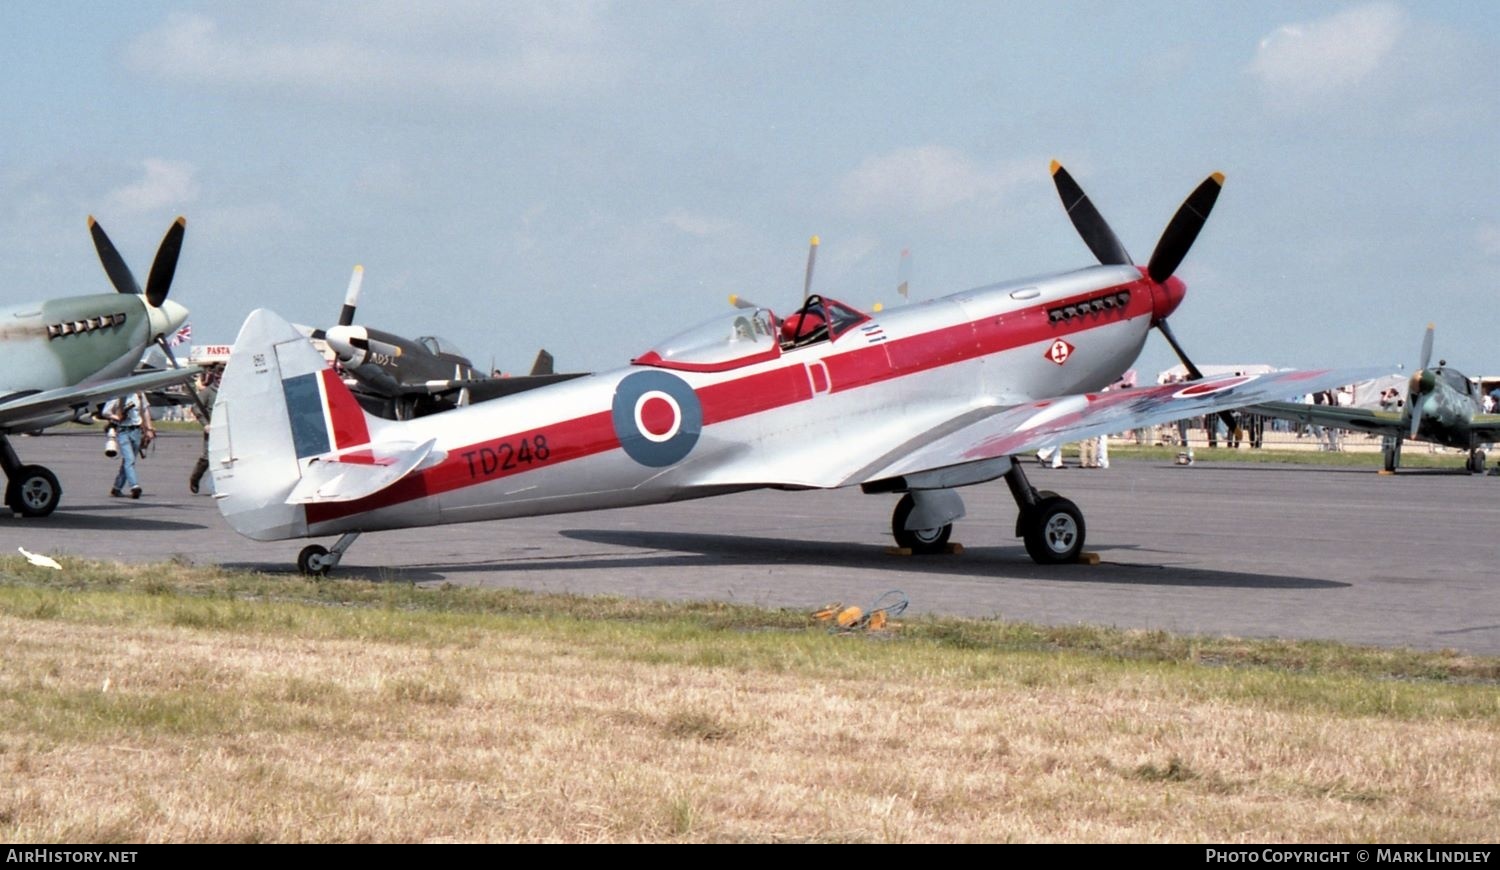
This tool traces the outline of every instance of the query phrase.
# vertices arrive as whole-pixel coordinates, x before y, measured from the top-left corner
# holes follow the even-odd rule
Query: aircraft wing
[[[1324,389],[1367,379],[1383,369],[1286,371],[1259,375],[1227,376],[1182,383],[1058,397],[1004,407],[951,431],[942,433],[883,466],[868,468],[845,484],[865,483],[909,474],[1026,453],[1056,444],[1263,403],[1279,397]]]
[[[1388,434],[1406,436],[1410,425],[1400,413],[1362,408],[1283,402],[1266,402],[1246,409],[1255,414],[1307,424],[1332,427],[1378,434]]]
[[[1500,441],[1500,414],[1476,414],[1471,421],[1470,430],[1476,441],[1481,442],[1493,442]]]
[[[178,369],[148,372],[88,385],[78,385],[10,397],[0,401],[0,431],[24,429],[38,421],[54,422],[59,414],[70,412],[75,414],[89,410],[91,405],[103,402],[118,395],[152,390],[189,380],[202,370],[196,366],[186,366]]]

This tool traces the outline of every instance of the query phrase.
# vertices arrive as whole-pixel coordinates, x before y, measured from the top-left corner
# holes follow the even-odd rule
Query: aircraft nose
[[[189,317],[189,310],[184,306],[167,298],[159,307],[147,307],[150,326],[153,339],[157,336],[169,336],[179,328]]]
[[[1175,275],[1169,277],[1163,282],[1152,286],[1153,322],[1158,322],[1168,317],[1181,303],[1185,295],[1186,289],[1185,283]]]
[[[362,327],[341,325],[329,328],[325,334],[325,340],[334,351],[341,362],[348,364],[362,356],[362,352],[354,346],[355,338],[364,339],[365,331]]]

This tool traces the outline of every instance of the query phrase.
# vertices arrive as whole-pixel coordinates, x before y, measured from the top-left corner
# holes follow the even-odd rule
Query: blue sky
[[[522,370],[542,344],[568,369],[612,369],[669,335],[723,311],[730,292],[788,311],[799,297],[808,236],[822,236],[815,289],[861,307],[894,301],[900,251],[911,249],[914,299],[1093,262],[1058,205],[1046,164],[1063,160],[1141,263],[1180,200],[1211,171],[1226,173],[1226,191],[1180,273],[1190,290],[1172,325],[1198,361],[1302,365],[1414,363],[1426,322],[1437,323],[1437,353],[1472,373],[1500,374],[1500,11],[1485,3],[958,3],[423,2],[294,3],[0,3],[0,304],[110,289],[86,234],[85,215],[96,214],[142,279],[171,217],[188,216],[187,242],[172,297],[193,309],[195,340],[231,340],[247,311],[263,305],[303,324],[331,323],[354,263],[367,268],[360,322],[406,333],[447,335],[481,363]],[[1146,374],[1176,361],[1156,337],[1139,363]]]

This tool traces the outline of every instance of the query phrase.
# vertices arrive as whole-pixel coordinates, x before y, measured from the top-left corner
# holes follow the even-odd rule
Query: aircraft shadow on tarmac
[[[69,510],[61,510],[43,519],[25,520],[7,528],[33,530],[43,535],[48,531],[105,531],[109,532],[190,531],[206,529],[206,524],[128,516],[128,509],[123,507],[119,510],[99,509],[100,513],[86,513]]]
[[[907,572],[998,580],[1019,579],[1068,583],[1118,583],[1174,587],[1267,589],[1339,589],[1351,584],[1322,579],[1185,568],[1163,565],[1132,565],[1104,562],[1096,566],[1075,565],[1039,566],[1031,562],[1021,545],[1002,547],[966,547],[959,556],[902,557],[889,554],[885,546],[664,531],[563,530],[562,537],[608,546],[640,548],[642,554],[610,553],[554,558],[523,557],[512,560],[401,566],[383,569],[346,563],[337,568],[339,576],[374,581],[421,582],[467,573],[579,572],[657,567],[664,568],[722,565],[771,566],[792,563],[805,566],[824,565],[844,569]],[[284,566],[245,566],[257,570],[284,570]]]

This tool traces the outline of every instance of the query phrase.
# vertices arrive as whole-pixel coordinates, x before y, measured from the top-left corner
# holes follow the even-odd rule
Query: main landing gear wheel
[[[53,513],[60,501],[62,490],[57,478],[49,469],[38,465],[23,465],[11,476],[6,492],[6,504],[15,512],[25,517],[44,517]]]
[[[1043,564],[1075,563],[1083,549],[1086,530],[1082,514],[1074,503],[1066,498],[1043,492],[1043,496],[1023,517],[1023,538],[1027,552],[1036,563]]]
[[[892,534],[898,546],[910,549],[913,554],[927,555],[945,552],[952,530],[951,522],[938,527],[923,529],[906,529],[906,523],[915,506],[915,501],[911,493],[906,493],[898,502],[892,516]]]
[[[305,547],[299,554],[297,561],[298,570],[303,574],[312,576],[326,577],[336,560],[329,559],[329,549],[317,544]]]
[[[1486,459],[1485,451],[1476,449],[1471,451],[1466,467],[1468,471],[1474,474],[1483,474],[1485,469]]]

